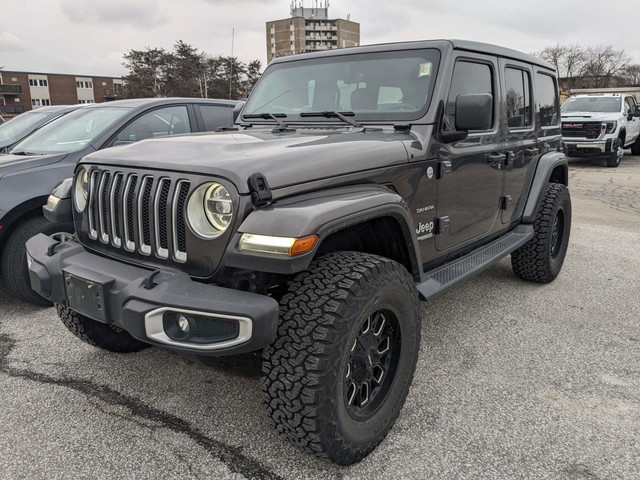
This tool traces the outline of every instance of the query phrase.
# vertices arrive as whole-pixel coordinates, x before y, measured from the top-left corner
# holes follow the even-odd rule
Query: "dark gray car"
[[[234,110],[241,102],[214,99],[172,98],[168,99],[135,99],[88,105],[77,108],[72,112],[47,124],[13,146],[9,154],[0,156],[0,245],[3,282],[20,298],[36,304],[49,304],[33,291],[29,285],[24,244],[28,238],[38,233],[73,232],[71,223],[51,224],[42,215],[42,207],[51,191],[59,183],[72,175],[76,162],[87,154],[106,148],[169,135],[208,131],[230,126],[234,121]]]
[[[80,107],[79,105],[64,105],[62,106],[52,106],[44,107],[24,113],[4,123],[0,122],[0,153],[6,153],[6,149],[25,138],[33,132],[49,122],[68,113]]]

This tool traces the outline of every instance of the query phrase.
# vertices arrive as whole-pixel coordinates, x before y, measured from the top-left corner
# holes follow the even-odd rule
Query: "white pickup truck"
[[[625,148],[631,148],[634,155],[640,155],[640,107],[632,95],[622,94],[583,94],[570,97],[562,107],[561,115],[563,140],[569,157],[585,157],[606,156],[608,167],[617,167],[622,159]]]

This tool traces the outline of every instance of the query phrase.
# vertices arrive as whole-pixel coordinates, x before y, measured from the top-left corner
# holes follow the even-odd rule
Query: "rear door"
[[[457,96],[465,94],[489,93],[493,95],[494,103],[493,126],[487,131],[472,131],[465,140],[447,144],[441,144],[439,152],[439,161],[437,207],[439,233],[436,237],[436,248],[441,251],[456,247],[479,238],[489,233],[494,229],[498,217],[500,197],[502,192],[502,170],[505,154],[501,137],[502,133],[499,110],[500,98],[499,65],[496,57],[460,52],[455,57],[455,63],[446,104],[442,129],[447,130],[455,130],[455,104]]]
[[[518,206],[527,199],[523,195],[524,188],[533,173],[540,153],[537,144],[534,116],[533,82],[532,78],[533,72],[530,65],[507,59],[500,59],[500,66],[502,73],[502,102],[504,114],[505,132],[504,143],[507,156],[504,166],[504,191],[501,203],[501,220],[503,224],[507,224],[517,219]]]

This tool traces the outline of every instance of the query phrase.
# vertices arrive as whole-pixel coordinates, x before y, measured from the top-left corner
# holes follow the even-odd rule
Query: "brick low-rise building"
[[[0,73],[0,111],[4,115],[10,116],[43,106],[54,105],[64,105],[80,103],[98,103],[117,99],[122,89],[122,79],[113,77],[82,76],[78,75],[12,71],[3,69]]]
[[[266,22],[267,57],[268,63],[278,57],[299,53],[304,53],[356,46],[360,45],[360,24],[347,19],[329,18],[328,1],[324,7],[312,8],[304,8],[294,2],[291,8],[291,17],[284,19]]]

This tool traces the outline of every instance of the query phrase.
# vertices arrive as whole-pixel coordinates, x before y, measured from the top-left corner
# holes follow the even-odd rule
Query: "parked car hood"
[[[58,154],[36,155],[18,155],[10,154],[0,155],[0,178],[6,175],[15,173],[19,171],[37,167],[40,167],[59,162],[65,158],[69,153],[56,153]]]
[[[408,162],[408,155],[402,140],[411,140],[409,134],[378,130],[369,130],[364,132],[340,129],[299,129],[295,132],[275,133],[268,129],[237,131],[162,138],[142,141],[130,145],[99,151],[85,157],[80,163],[96,163],[100,164],[196,173],[226,178],[234,183],[240,193],[248,193],[247,179],[253,174],[259,172],[265,175],[272,190],[309,181]]]
[[[561,116],[562,121],[612,121],[617,119],[623,115],[619,112],[572,112],[568,113],[563,113]]]

